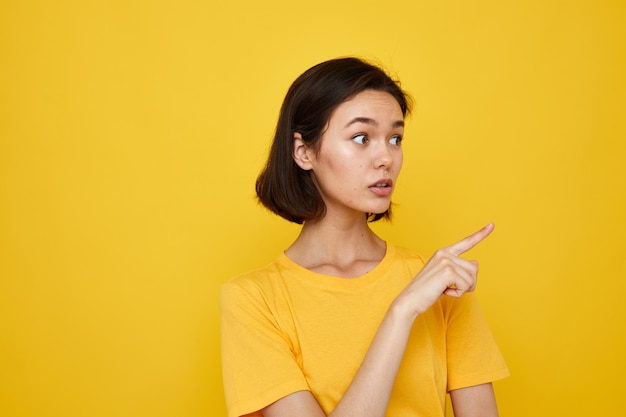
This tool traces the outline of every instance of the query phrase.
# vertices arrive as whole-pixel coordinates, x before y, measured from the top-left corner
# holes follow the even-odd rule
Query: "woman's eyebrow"
[[[371,118],[367,117],[356,117],[346,124],[345,128],[349,127],[350,126],[355,123],[362,123],[371,125],[378,126],[378,122],[375,120]],[[398,120],[398,121],[393,122],[392,127],[396,128],[397,127],[403,127],[404,125],[404,121],[402,120]]]

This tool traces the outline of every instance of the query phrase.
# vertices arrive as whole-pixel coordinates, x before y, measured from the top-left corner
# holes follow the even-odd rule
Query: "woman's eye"
[[[400,136],[394,136],[390,138],[389,142],[393,145],[400,145],[401,141],[402,141],[402,137]]]
[[[364,144],[368,142],[368,139],[366,135],[364,134],[360,134],[355,136],[351,139],[355,142],[359,144]]]

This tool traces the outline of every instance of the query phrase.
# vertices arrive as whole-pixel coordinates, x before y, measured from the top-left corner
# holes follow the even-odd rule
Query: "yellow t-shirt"
[[[373,270],[358,278],[341,278],[315,273],[295,263],[283,254],[268,266],[237,277],[222,287],[220,304],[221,316],[223,380],[229,417],[239,416],[257,411],[285,396],[297,391],[310,390],[327,415],[333,410],[354,377],[385,313],[393,300],[424,265],[423,260],[416,254],[388,243],[385,257]],[[393,389],[387,412],[389,417],[445,416],[445,396],[447,391],[489,382],[508,376],[508,370],[471,292],[458,299],[443,296],[425,313],[417,317]]]

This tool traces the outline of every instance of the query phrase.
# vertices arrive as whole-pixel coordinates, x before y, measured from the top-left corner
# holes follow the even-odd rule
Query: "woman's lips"
[[[380,180],[369,186],[369,189],[374,193],[380,196],[387,196],[391,194],[393,189],[393,184],[392,180],[388,179]]]

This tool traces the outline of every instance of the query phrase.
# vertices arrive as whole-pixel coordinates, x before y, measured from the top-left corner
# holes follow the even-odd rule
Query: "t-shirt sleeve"
[[[448,371],[448,391],[473,386],[490,382],[509,376],[509,371],[484,317],[474,293],[467,293],[458,299],[446,297],[446,309],[447,331],[446,335]]]
[[[221,340],[222,368],[225,395],[229,417],[235,417],[255,412],[283,397],[294,392],[309,389],[290,342],[282,332],[273,314],[265,296],[253,285],[243,286],[230,281],[222,286],[220,294]]]

